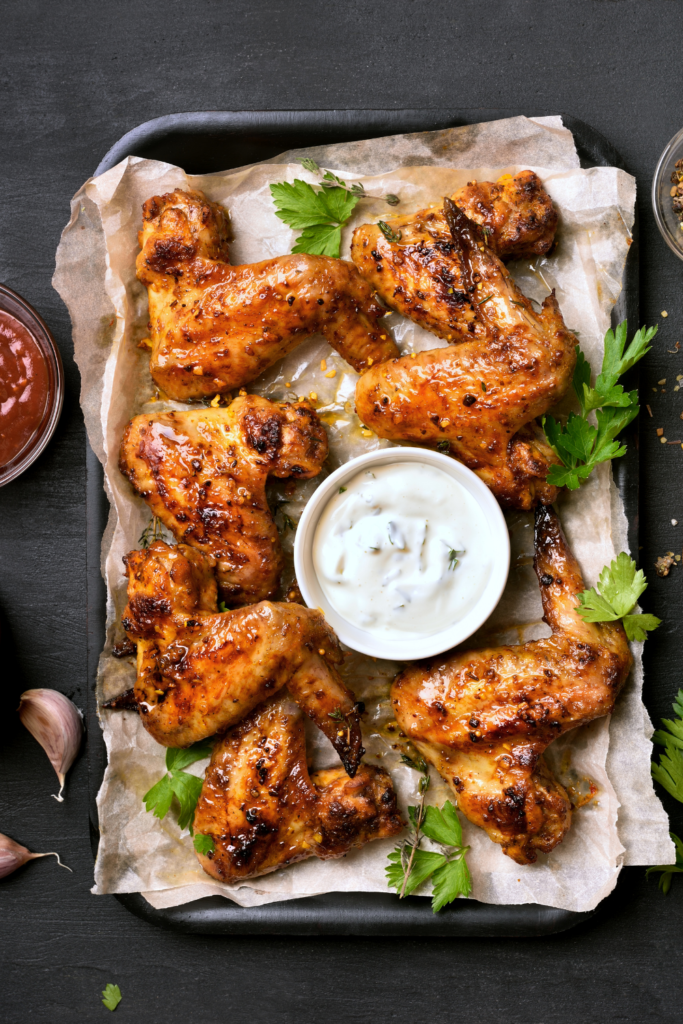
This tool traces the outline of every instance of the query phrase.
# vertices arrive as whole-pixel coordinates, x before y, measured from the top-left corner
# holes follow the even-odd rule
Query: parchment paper
[[[635,180],[616,168],[581,169],[572,138],[559,118],[518,119],[289,153],[268,162],[220,174],[188,176],[179,167],[132,157],[80,188],[58,250],[54,284],[71,313],[76,359],[82,374],[82,404],[90,442],[103,464],[112,510],[102,549],[108,600],[107,642],[100,664],[98,696],[110,697],[133,684],[134,666],[111,657],[111,645],[121,639],[120,615],[126,602],[122,555],[136,547],[151,514],[116,469],[123,426],[136,413],[184,405],[156,401],[146,354],[135,346],[147,333],[147,296],[134,276],[143,200],[176,187],[199,188],[229,209],[233,227],[232,262],[249,263],[290,251],[295,235],[275,215],[268,184],[297,177],[315,181],[294,159],[306,154],[377,194],[398,193],[404,213],[438,201],[472,178],[487,179],[528,167],[538,171],[561,214],[558,243],[550,257],[511,266],[524,293],[539,301],[554,287],[567,325],[578,332],[583,350],[597,371],[612,307],[618,295],[633,222]],[[506,904],[533,902],[578,911],[590,910],[614,887],[621,865],[674,862],[666,815],[653,790],[650,772],[652,726],[643,704],[641,645],[635,644],[636,665],[611,722],[606,717],[557,740],[547,752],[560,778],[578,793],[593,783],[597,794],[576,811],[570,833],[557,849],[530,867],[518,867],[476,827],[463,822],[476,900]],[[213,881],[198,866],[188,832],[181,833],[171,813],[162,822],[145,812],[141,797],[164,773],[164,750],[149,737],[135,712],[103,712],[100,716],[110,760],[98,799],[101,834],[94,893],[141,891],[155,907],[171,906],[217,892],[245,906],[331,891],[386,891],[384,868],[394,841],[374,842],[338,861],[309,860],[233,888]],[[331,467],[388,442],[362,436],[353,403],[356,374],[321,338],[311,338],[248,388],[275,400],[314,392],[330,437]],[[561,499],[562,522],[589,586],[594,585],[602,567],[626,546],[626,521],[608,465],[602,465],[578,491]],[[416,799],[416,773],[400,764],[397,735],[388,700],[388,687],[399,665],[353,655],[344,668],[345,679],[369,710],[365,734],[368,762],[383,765],[391,772],[403,810]],[[532,516],[514,512],[508,516],[513,548],[511,577],[499,607],[477,636],[467,642],[518,642],[546,634],[532,561]],[[387,317],[402,352],[439,347],[443,342],[395,313]],[[284,509],[295,520],[321,478],[294,486],[280,481],[274,491],[290,502]],[[344,257],[355,225],[387,215],[387,208],[380,200],[362,200],[344,234]],[[316,767],[336,762],[331,745],[310,725],[308,735]],[[433,770],[430,801],[440,805],[451,793]],[[338,371],[334,380],[322,375],[321,360]],[[286,531],[283,545],[291,553],[292,535]],[[206,761],[189,769],[201,776]]]

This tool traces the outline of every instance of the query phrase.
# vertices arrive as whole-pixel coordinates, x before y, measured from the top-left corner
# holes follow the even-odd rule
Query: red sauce
[[[5,466],[28,445],[43,420],[48,397],[49,377],[46,361],[38,345],[29,331],[17,319],[0,309],[0,466]]]

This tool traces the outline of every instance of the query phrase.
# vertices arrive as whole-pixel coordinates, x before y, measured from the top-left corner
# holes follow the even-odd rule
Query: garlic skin
[[[62,863],[57,853],[53,851],[46,853],[32,853],[26,848],[17,843],[4,834],[0,833],[0,879],[4,878],[22,866],[30,860],[50,856],[55,856],[60,866],[72,871],[68,866]]]
[[[66,774],[73,763],[81,745],[83,734],[83,723],[81,713],[69,699],[56,690],[44,688],[26,690],[21,696],[18,711],[23,724],[44,749],[57,774],[60,784],[59,794],[53,796],[58,802],[63,802],[62,792],[64,788]]]

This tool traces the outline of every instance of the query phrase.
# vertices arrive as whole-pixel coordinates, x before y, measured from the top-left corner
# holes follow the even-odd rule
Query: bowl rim
[[[681,128],[669,141],[660,156],[654,171],[651,190],[651,201],[654,215],[659,231],[667,245],[683,261],[683,232],[682,230],[680,244],[674,237],[662,214],[659,192],[665,167],[672,153],[679,145],[683,144],[683,128]]]
[[[48,368],[48,395],[42,420],[33,436],[20,452],[5,466],[0,467],[0,488],[18,477],[40,456],[53,436],[62,411],[64,398],[64,372],[60,353],[50,329],[37,311],[18,293],[5,284],[0,283],[0,309],[20,322],[29,332],[42,352]]]
[[[503,512],[491,491],[474,472],[452,457],[427,449],[409,446],[392,446],[374,450],[346,462],[323,481],[310,498],[299,521],[294,544],[294,567],[299,588],[307,606],[319,608],[343,644],[355,651],[369,656],[397,661],[414,661],[439,655],[465,641],[487,620],[499,602],[508,579],[510,560],[510,538]],[[313,541],[320,516],[340,485],[368,466],[410,461],[430,465],[445,472],[464,486],[483,512],[491,534],[492,556],[492,571],[488,582],[476,604],[460,621],[444,630],[425,637],[402,640],[383,638],[353,625],[336,610],[326,598],[316,574],[313,559]]]

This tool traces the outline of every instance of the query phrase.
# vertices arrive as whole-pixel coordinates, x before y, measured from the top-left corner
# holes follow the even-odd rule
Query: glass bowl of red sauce
[[[0,487],[16,478],[37,458],[47,445],[57,425],[63,404],[64,382],[61,358],[50,331],[40,316],[23,298],[7,286],[0,284]]]

